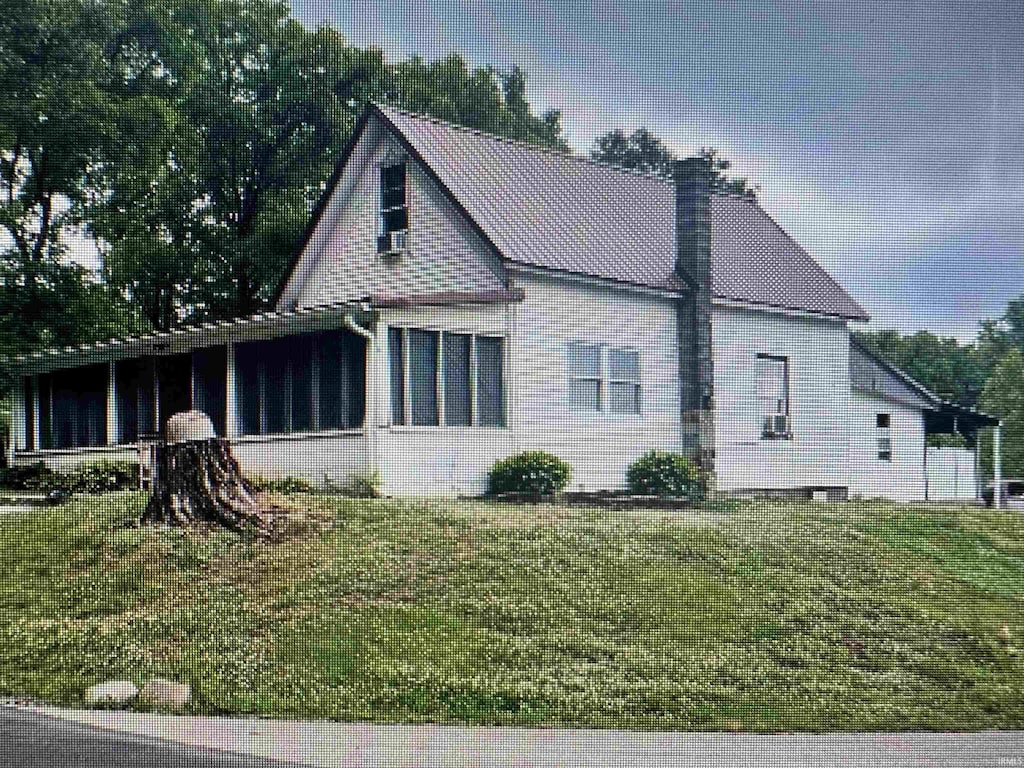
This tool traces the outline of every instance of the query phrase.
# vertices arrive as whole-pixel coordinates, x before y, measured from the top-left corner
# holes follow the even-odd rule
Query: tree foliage
[[[664,142],[645,127],[641,127],[628,135],[620,129],[615,129],[597,137],[590,154],[592,159],[629,169],[657,175],[671,179],[673,175],[673,166],[678,157]],[[712,185],[719,191],[756,199],[757,189],[748,179],[728,176],[726,172],[731,168],[731,162],[720,155],[717,149],[703,146],[698,155],[708,161],[712,171]]]
[[[961,344],[954,338],[942,338],[926,331],[920,331],[906,336],[894,330],[856,333],[856,338],[870,350],[906,373],[912,378],[942,398],[970,407],[976,405],[990,369],[975,344]]]
[[[979,403],[982,409],[1002,419],[1002,464],[1004,477],[1024,478],[1024,352],[1015,346],[998,362],[985,385]],[[986,470],[991,473],[989,451],[983,451]]]
[[[138,112],[130,94],[120,98],[111,92],[110,46],[121,30],[121,5],[87,0],[10,0],[0,16],[0,356],[18,354],[43,346],[63,345],[116,335],[134,329],[135,316],[119,294],[96,281],[85,268],[68,260],[68,237],[76,233],[97,190],[90,177],[94,166],[119,143],[119,117]],[[0,392],[8,381],[0,373]]]

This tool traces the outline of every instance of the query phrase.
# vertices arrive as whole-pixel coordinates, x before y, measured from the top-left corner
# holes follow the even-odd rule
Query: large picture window
[[[486,426],[499,427],[504,425],[504,340],[499,337],[404,328],[389,328],[389,350],[392,423],[396,425],[431,426]]]
[[[365,341],[344,330],[332,330],[271,340],[237,344],[235,352],[236,388],[240,433],[248,435],[354,428],[362,426],[365,407]]]

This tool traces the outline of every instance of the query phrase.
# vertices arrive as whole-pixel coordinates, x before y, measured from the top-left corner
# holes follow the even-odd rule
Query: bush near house
[[[551,495],[564,489],[571,478],[571,468],[569,464],[552,454],[542,451],[527,451],[496,462],[489,471],[489,493],[497,494]]]
[[[691,500],[702,500],[706,493],[706,483],[700,470],[686,456],[674,452],[659,450],[651,450],[644,454],[630,465],[627,470],[627,485],[633,494],[687,498]]]
[[[13,490],[42,492],[59,491],[90,494],[137,488],[139,475],[138,464],[130,461],[119,461],[101,460],[82,464],[64,471],[53,471],[40,462],[0,470],[0,488]]]

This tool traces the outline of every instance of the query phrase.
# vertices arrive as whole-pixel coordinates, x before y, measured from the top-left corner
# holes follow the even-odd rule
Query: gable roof
[[[370,114],[378,116],[421,163],[486,242],[509,262],[669,291],[686,291],[689,285],[676,272],[675,188],[671,181],[485,133],[373,103],[358,124],[354,142]],[[713,193],[710,206],[712,234],[712,292],[717,298],[859,320],[867,319],[867,314],[835,281],[752,200]],[[347,151],[323,199],[328,198],[339,176]],[[293,261],[293,269],[311,232],[312,226]]]

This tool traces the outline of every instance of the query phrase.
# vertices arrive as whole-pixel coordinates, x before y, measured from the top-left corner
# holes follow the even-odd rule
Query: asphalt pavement
[[[0,706],[0,766],[7,768],[285,768],[295,768],[296,764],[270,760],[251,755],[230,753],[129,732],[105,729],[24,709]]]

